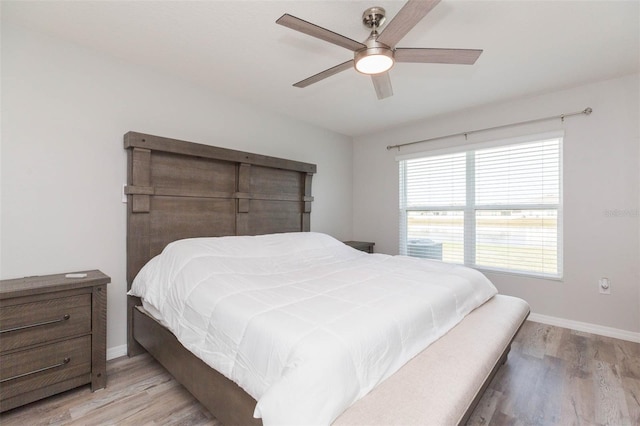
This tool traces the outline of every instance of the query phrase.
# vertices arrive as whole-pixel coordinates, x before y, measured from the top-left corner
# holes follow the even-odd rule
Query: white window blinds
[[[561,137],[549,137],[525,142],[437,155],[426,154],[419,158],[401,159],[400,164],[400,254],[429,258],[492,270],[558,278],[562,276],[561,205]]]

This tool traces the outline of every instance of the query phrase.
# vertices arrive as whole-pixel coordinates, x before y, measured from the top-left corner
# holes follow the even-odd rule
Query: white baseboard
[[[533,313],[528,316],[528,320],[541,323],[594,334],[640,343],[640,333],[624,330],[588,323],[560,318]]]
[[[107,349],[106,357],[108,361],[109,360],[123,356],[127,355],[127,344]]]

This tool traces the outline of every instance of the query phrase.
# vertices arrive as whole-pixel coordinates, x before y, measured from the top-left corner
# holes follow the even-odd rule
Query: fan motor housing
[[[385,21],[386,12],[384,8],[375,6],[367,9],[363,12],[362,18],[363,24],[367,27],[372,29],[380,27]]]

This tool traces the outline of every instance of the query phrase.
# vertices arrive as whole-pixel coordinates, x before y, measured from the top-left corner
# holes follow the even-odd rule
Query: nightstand
[[[97,270],[79,273],[85,277],[67,278],[65,274],[30,277],[0,281],[0,411],[5,411],[57,393],[90,383],[92,391],[106,387],[106,314],[107,286],[111,278]]]
[[[352,241],[344,241],[343,243],[352,247],[359,250],[369,253],[373,253],[374,251],[373,246],[374,248],[375,243],[374,242]]]

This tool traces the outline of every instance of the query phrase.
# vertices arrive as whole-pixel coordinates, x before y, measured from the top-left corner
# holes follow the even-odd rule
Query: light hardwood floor
[[[507,363],[502,367],[485,393],[468,424],[473,425],[640,425],[640,344],[578,332],[527,321],[515,339]],[[1,426],[18,425],[90,425],[113,424],[140,425],[204,425],[221,426],[214,417],[195,401],[186,390],[176,383],[167,372],[147,355],[130,358],[123,357],[108,362],[108,387],[92,394],[87,386],[0,414]]]
[[[640,425],[640,344],[527,321],[514,341],[507,363],[500,369],[480,402],[468,424],[473,425]]]

